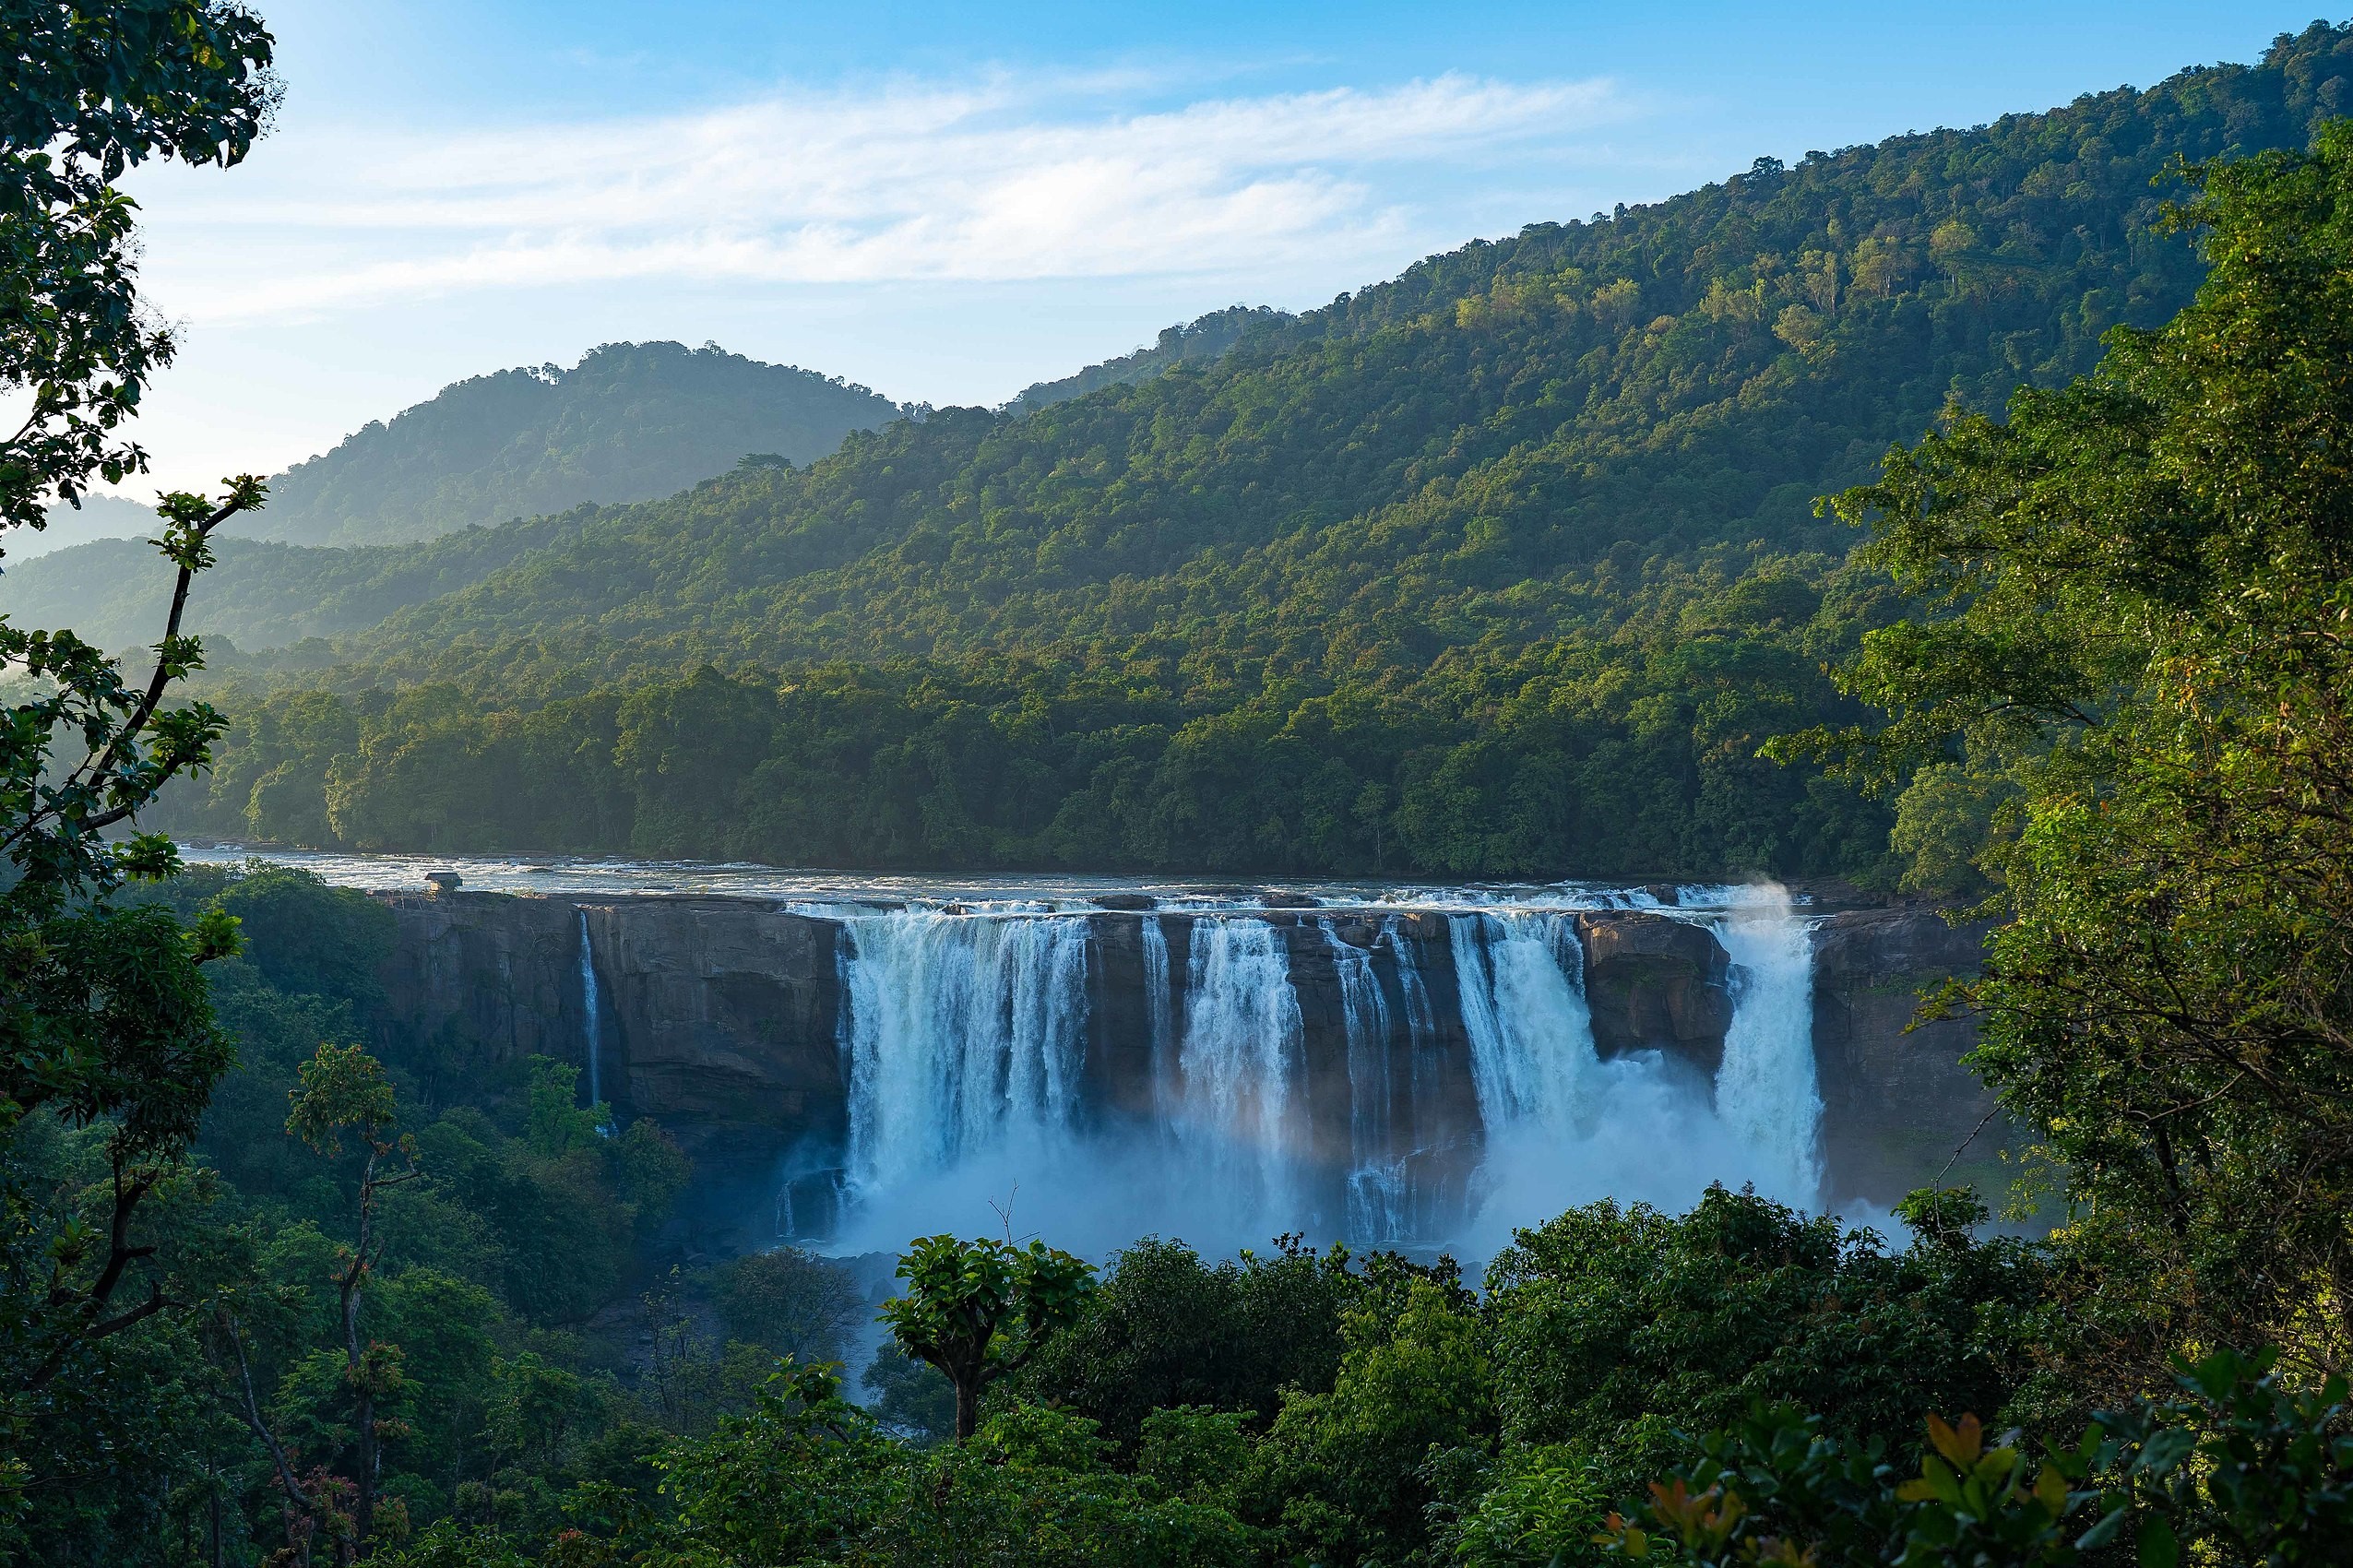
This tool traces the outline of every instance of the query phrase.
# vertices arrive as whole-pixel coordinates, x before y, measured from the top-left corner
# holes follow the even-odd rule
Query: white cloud
[[[148,217],[149,295],[170,314],[203,324],[286,320],[471,291],[658,280],[703,284],[968,282],[1229,272],[1376,252],[1412,224],[1411,188],[1470,160],[1556,158],[1575,152],[1575,137],[1632,113],[1608,81],[1511,83],[1451,75],[1395,87],[1207,100],[1157,113],[1122,113],[1108,100],[1136,86],[992,77],[961,83],[898,82],[859,93],[789,93],[691,114],[495,129],[408,131],[287,127],[238,172],[163,170],[140,180]]]

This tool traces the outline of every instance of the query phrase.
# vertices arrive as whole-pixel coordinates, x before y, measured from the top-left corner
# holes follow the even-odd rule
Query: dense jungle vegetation
[[[1849,561],[1855,535],[1813,498],[1871,477],[1889,444],[1928,429],[1949,401],[1996,409],[2019,383],[2054,387],[2092,368],[2113,326],[2156,327],[2187,302],[2204,270],[2194,239],[2155,227],[2177,160],[2299,147],[2346,98],[2353,46],[2318,27],[2248,67],[2209,67],[2038,114],[1810,156],[1645,208],[1470,245],[1303,317],[1211,318],[1230,347],[1032,410],[947,410],[853,437],[818,464],[733,469],[671,498],[587,515],[486,575],[328,646],[256,661],[220,698],[235,718],[217,768],[154,819],[181,832],[371,848],[576,850],[907,867],[1070,867],[1479,875],[1828,873],[1891,880],[1887,808],[1831,776],[1756,759],[1771,734],[1864,715],[1824,672],[1903,608],[1886,573]],[[490,543],[466,538],[432,552],[488,564]],[[389,582],[380,559],[353,558],[354,581]],[[440,568],[402,567],[422,600]],[[302,593],[336,597],[306,564]]]
[[[1849,571],[1887,595],[1824,659],[1840,708],[1789,707],[1774,747],[1854,790],[1899,791],[1895,834],[1937,874],[1975,879],[2001,922],[1984,972],[1942,1001],[1980,1016],[1977,1066],[2061,1173],[2066,1222],[2040,1241],[1992,1237],[1979,1195],[1928,1188],[1901,1206],[1902,1243],[1720,1189],[1682,1217],[1599,1205],[1530,1222],[1472,1285],[1453,1261],[1351,1256],[1288,1238],[1230,1261],[1144,1237],[1098,1265],[1035,1241],[913,1239],[890,1282],[798,1252],[715,1256],[678,1209],[693,1171],[651,1122],[616,1126],[564,1066],[403,1036],[378,1006],[390,915],[371,899],[281,868],[188,871],[143,814],[172,778],[208,765],[231,721],[186,692],[205,656],[179,619],[223,526],[263,503],[258,479],[164,498],[157,530],[175,587],[149,668],[135,676],[77,636],[1,624],[0,901],[0,1554],[43,1562],[617,1568],[1023,1564],[1928,1565],[2344,1563],[2353,1534],[2353,121],[2325,120],[2309,143],[2193,168],[2168,226],[2197,243],[2204,277],[2164,322],[2113,330],[2095,372],[1944,417],[1836,495],[1868,535]],[[147,158],[234,166],[267,125],[275,46],[259,18],[226,0],[42,1],[10,14],[26,68],[0,82],[0,177],[18,244],[1,251],[0,377],[32,411],[0,448],[0,525],[24,527],[61,491],[138,469],[125,422],[175,346],[137,307],[132,212],[111,182]],[[2325,56],[2341,35],[2315,29],[2272,61]],[[1147,381],[1025,416],[1146,396]],[[846,1360],[873,1398],[844,1400]]]

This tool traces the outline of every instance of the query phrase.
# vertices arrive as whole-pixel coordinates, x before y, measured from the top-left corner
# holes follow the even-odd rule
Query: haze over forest
[[[2194,243],[2154,229],[2178,162],[2302,145],[2345,89],[2336,33],[2283,41],[2258,65],[2203,67],[2050,111],[1758,165],[1671,201],[1466,246],[1305,315],[1227,311],[1008,405],[904,417],[854,386],[675,345],[600,349],[571,372],[503,372],[463,384],[290,472],[195,598],[193,623],[242,650],[213,660],[212,688],[235,721],[214,774],[169,796],[162,821],[180,832],[372,849],[586,851],[933,868],[1150,868],[1269,874],[1945,876],[1890,854],[1890,806],[1754,752],[1774,732],[1856,717],[1822,671],[1905,605],[1813,498],[1869,478],[1887,445],[1927,430],[1948,401],[1998,410],[2017,385],[2057,386],[2094,366],[2108,327],[2160,324],[2190,298],[2202,272]],[[125,544],[89,544],[11,568],[0,607],[122,647],[146,636],[164,583]]]

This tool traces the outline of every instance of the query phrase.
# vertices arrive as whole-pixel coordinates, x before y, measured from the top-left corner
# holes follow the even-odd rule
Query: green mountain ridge
[[[759,452],[805,463],[830,452],[846,434],[899,417],[898,406],[862,386],[800,368],[767,364],[717,349],[652,342],[607,344],[590,351],[575,366],[506,370],[461,381],[385,422],[371,422],[329,452],[294,466],[273,481],[269,505],[240,531],[259,539],[320,545],[382,545],[422,540],[469,527],[561,512],[586,502],[624,503],[666,495]]]
[[[1188,324],[1162,328],[1153,344],[1100,362],[1057,380],[1031,384],[1005,406],[1024,412],[1064,401],[1108,386],[1134,384],[1162,373],[1176,364],[1220,359],[1254,330],[1265,330],[1294,318],[1271,307],[1237,305],[1201,316]]]
[[[1918,435],[1952,399],[1994,409],[2022,382],[2050,386],[2093,366],[2106,329],[2169,317],[2203,275],[2193,243],[2157,229],[2174,163],[2298,145],[2353,100],[2353,37],[2318,24],[2251,67],[2211,66],[1972,130],[1916,135],[1775,165],[1599,223],[1549,224],[1464,247],[1300,317],[1253,322],[1225,349],[1041,408],[946,410],[854,436],[807,469],[740,472],[588,520],[576,534],[342,641],[328,695],[247,695],[248,728],[184,822],[370,846],[588,848],[864,864],[1060,864],[1548,876],[1632,872],[1888,874],[1885,809],[1753,754],[1765,736],[1848,711],[1821,670],[1892,604],[1879,582],[1841,566],[1850,537],[1812,515],[1813,496],[1869,478],[1888,443]],[[298,703],[341,705],[301,744],[267,716]]]
[[[685,352],[675,344],[610,345],[587,356],[576,371],[504,372],[459,383],[386,425],[374,422],[336,448],[351,472],[324,481],[305,464],[274,481],[271,505],[249,525],[260,538],[225,537],[220,569],[198,582],[191,601],[191,629],[227,638],[243,650],[267,649],[368,629],[398,609],[453,591],[572,529],[550,529],[541,515],[462,528],[401,542],[370,545],[334,529],[332,543],[295,544],[286,539],[315,531],[317,492],[350,488],[385,459],[369,449],[404,439],[413,445],[486,413],[519,384],[552,389],[565,378],[625,380],[624,350],[660,362]],[[48,529],[15,541],[0,588],[0,612],[25,625],[72,625],[87,639],[110,649],[143,646],[160,624],[169,580],[143,542],[156,528],[152,509],[124,498],[94,495],[79,508],[52,507]],[[722,410],[721,434],[703,432],[661,470],[681,488],[708,476],[693,466],[770,468],[819,456],[838,443],[838,434],[818,440],[760,424],[758,397],[774,395],[755,373],[778,370],[706,348],[683,362],[717,359],[737,392],[755,393],[748,405]],[[1040,408],[1101,386],[1139,382],[1179,363],[1217,357],[1231,349],[1245,330],[1285,318],[1269,309],[1236,306],[1163,331],[1157,344],[1025,390],[1009,407]],[[440,490],[506,493],[497,464],[524,440],[511,434],[505,447],[441,454]],[[764,439],[789,450],[728,455],[743,441]],[[659,481],[632,476],[623,490]],[[481,460],[469,469],[457,461],[466,455]]]

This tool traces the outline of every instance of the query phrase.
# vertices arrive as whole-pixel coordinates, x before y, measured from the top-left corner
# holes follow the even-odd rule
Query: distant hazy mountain
[[[322,545],[382,545],[425,540],[469,527],[560,512],[585,502],[631,502],[665,495],[730,469],[748,454],[768,454],[802,464],[831,452],[850,431],[877,427],[898,416],[898,406],[863,387],[799,368],[767,364],[719,350],[656,342],[609,344],[588,352],[575,368],[510,369],[461,381],[386,422],[371,422],[330,451],[277,475],[266,510],[232,527],[249,537]]]
[[[98,540],[146,539],[154,533],[159,522],[151,506],[131,500],[109,495],[85,495],[78,509],[63,504],[49,507],[42,529],[18,529],[0,537],[0,568]]]
[[[327,548],[228,537],[217,542],[218,564],[196,580],[190,597],[187,630],[226,636],[242,649],[267,648],[368,628],[397,610],[463,588],[536,548],[571,539],[598,508],[584,506],[557,516],[517,521],[493,529],[473,527],[431,540],[381,547]],[[0,580],[0,612],[19,627],[70,628],[86,640],[111,652],[147,646],[160,635],[172,578],[168,564],[144,539],[106,537],[26,560],[12,552]]]

